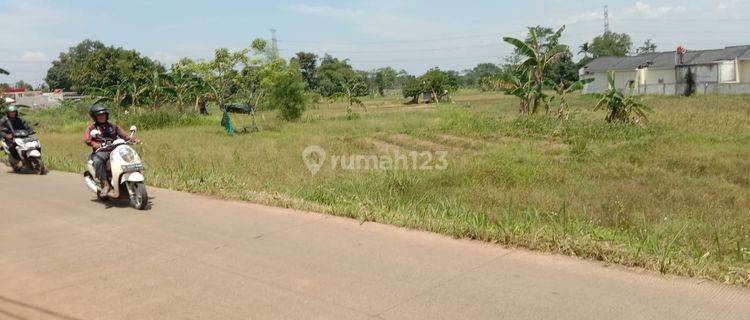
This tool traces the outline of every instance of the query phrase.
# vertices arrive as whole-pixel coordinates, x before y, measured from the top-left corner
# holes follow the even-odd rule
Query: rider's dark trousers
[[[96,174],[96,178],[100,181],[105,181],[109,179],[108,175],[107,166],[110,156],[110,152],[96,152],[91,154],[91,158],[93,161],[93,165]]]

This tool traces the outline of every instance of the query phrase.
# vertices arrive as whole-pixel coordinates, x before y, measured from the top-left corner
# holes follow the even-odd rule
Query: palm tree
[[[578,53],[579,54],[583,54],[584,56],[584,58],[588,58],[588,56],[591,52],[592,49],[589,43],[587,42],[585,43],[584,43],[578,48],[580,49]]]
[[[561,50],[561,46],[558,45],[558,41],[562,33],[566,28],[563,26],[549,37],[546,45],[541,43],[535,29],[530,29],[530,39],[529,43],[512,37],[505,37],[503,40],[515,46],[520,55],[527,58],[518,66],[519,70],[527,70],[530,74],[530,79],[534,93],[531,98],[533,99],[533,104],[532,113],[539,113],[539,107],[546,96],[542,90],[545,84],[544,74],[546,69],[561,59],[567,54],[566,50]]]

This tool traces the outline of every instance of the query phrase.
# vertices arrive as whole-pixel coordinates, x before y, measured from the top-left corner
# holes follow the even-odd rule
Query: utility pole
[[[279,56],[278,45],[278,40],[276,34],[276,29],[271,29],[272,39],[272,50],[274,57],[278,57]]]
[[[609,18],[608,7],[606,4],[604,7],[604,30],[605,34],[610,32],[610,25]]]

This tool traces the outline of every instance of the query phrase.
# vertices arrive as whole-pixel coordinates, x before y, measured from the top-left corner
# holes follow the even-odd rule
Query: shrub
[[[307,104],[307,98],[305,92],[305,83],[299,71],[290,69],[276,76],[273,82],[274,84],[269,91],[268,102],[273,108],[277,108],[280,112],[280,116],[283,120],[290,121],[298,120],[301,116]]]
[[[133,112],[123,113],[117,115],[113,115],[113,121],[124,128],[134,125],[143,130],[150,130],[164,128],[194,126],[208,124],[212,121],[210,118],[204,117],[196,113],[187,112],[185,113],[180,113],[170,108],[163,108],[159,109],[137,110]]]

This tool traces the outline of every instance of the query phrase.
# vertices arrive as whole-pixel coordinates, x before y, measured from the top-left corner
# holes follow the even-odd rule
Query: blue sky
[[[602,11],[605,4],[609,6],[612,31],[630,33],[636,45],[652,38],[664,52],[682,44],[689,49],[719,48],[729,45],[750,44],[750,0],[638,1],[549,0],[501,1],[417,1],[413,0],[347,1],[180,1],[174,0],[94,1],[0,0],[0,66],[10,71],[12,76],[0,76],[0,82],[11,82],[21,79],[33,83],[41,82],[51,61],[62,51],[84,39],[96,39],[108,44],[137,50],[168,65],[181,57],[208,58],[216,47],[241,48],[257,37],[270,38],[270,29],[277,29],[281,54],[288,57],[301,49],[350,59],[354,66],[361,69],[371,69],[388,65],[414,73],[438,66],[444,69],[464,70],[482,62],[501,63],[511,49],[499,40],[504,35],[523,37],[525,27],[534,25],[557,26],[564,24],[568,27],[563,42],[576,48],[603,31]]]

